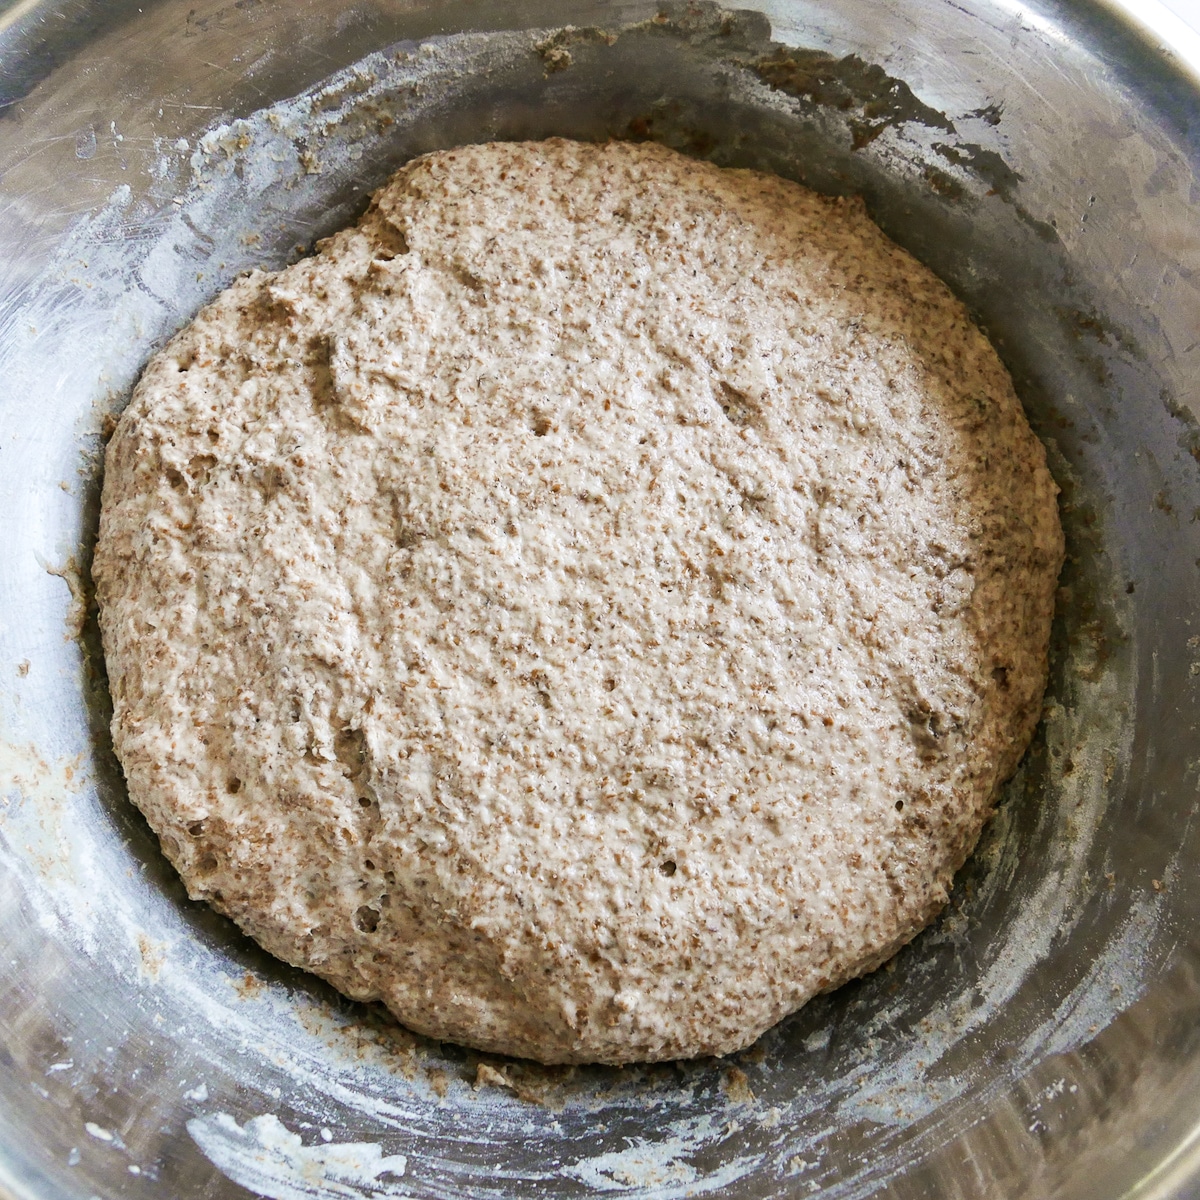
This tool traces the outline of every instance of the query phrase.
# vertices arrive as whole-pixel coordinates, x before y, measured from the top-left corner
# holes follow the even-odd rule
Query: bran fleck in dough
[[[194,897],[210,901],[272,952],[435,1037],[552,1062],[652,1060],[733,1052],[813,996],[882,963],[934,917],[1039,718],[1062,536],[1046,461],[995,352],[942,283],[882,235],[858,201],[827,199],[769,174],[719,169],[653,145],[553,142],[470,146],[413,160],[379,193],[362,221],[286,271],[242,277],[151,360],[109,447],[96,575],[115,710],[113,734],[131,791]]]

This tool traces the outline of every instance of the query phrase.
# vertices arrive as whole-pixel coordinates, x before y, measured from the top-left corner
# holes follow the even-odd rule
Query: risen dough
[[[734,1051],[815,994],[879,965],[933,917],[1038,721],[1062,537],[1046,462],[994,351],[944,285],[881,234],[858,202],[825,199],[779,177],[716,168],[653,145],[556,142],[470,146],[412,161],[378,195],[363,220],[290,269],[240,278],[150,362],[109,448],[96,576],[115,708],[114,738],[131,790],[194,897],[208,899],[274,953],[433,1036],[552,1062],[646,1060]]]

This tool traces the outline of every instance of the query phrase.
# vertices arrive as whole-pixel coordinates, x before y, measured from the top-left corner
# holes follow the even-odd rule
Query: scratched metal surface
[[[15,1200],[133,1197],[636,1196],[1155,1197],[1200,1195],[1200,978],[1196,731],[1200,669],[1200,240],[1193,217],[1200,179],[1197,88],[1101,6],[1062,0],[765,0],[746,10],[573,0],[361,0],[148,0],[93,4],[23,0],[0,9],[0,1197]],[[106,734],[107,698],[87,585],[105,428],[149,353],[242,268],[284,263],[361,209],[366,194],[412,153],[461,141],[551,134],[654,137],[721,162],[768,167],[830,192],[861,192],[884,228],[952,283],[998,342],[1060,480],[1069,546],[1045,724],[943,918],[883,971],[810,1005],[735,1060],[627,1070],[546,1070],[424,1042],[264,956],[222,919],[188,901],[126,797]]]

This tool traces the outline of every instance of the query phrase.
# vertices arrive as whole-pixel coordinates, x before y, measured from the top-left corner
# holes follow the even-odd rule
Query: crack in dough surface
[[[114,738],[131,790],[187,884],[273,952],[358,998],[383,1000],[407,1026],[437,1037],[550,1062],[647,1060],[733,1052],[814,995],[879,965],[935,916],[1039,717],[1062,536],[1046,460],[993,349],[942,283],[881,234],[858,201],[826,199],[775,176],[716,168],[654,145],[553,142],[468,146],[411,161],[377,196],[362,221],[286,271],[242,277],[150,362],[109,447],[96,575],[115,709]]]

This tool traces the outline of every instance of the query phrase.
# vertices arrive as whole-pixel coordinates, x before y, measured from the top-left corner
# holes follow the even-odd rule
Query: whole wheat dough
[[[734,1051],[814,995],[881,964],[935,915],[1038,720],[1062,538],[1052,480],[997,355],[944,285],[881,234],[858,202],[826,199],[776,177],[697,162],[655,145],[554,142],[471,146],[411,161],[377,196],[361,222],[288,270],[242,277],[151,361],[109,447],[96,575],[115,710],[113,733],[131,790],[194,897],[208,900],[279,957],[318,973],[351,997],[382,1000],[413,1030],[549,1062],[650,1060]]]

